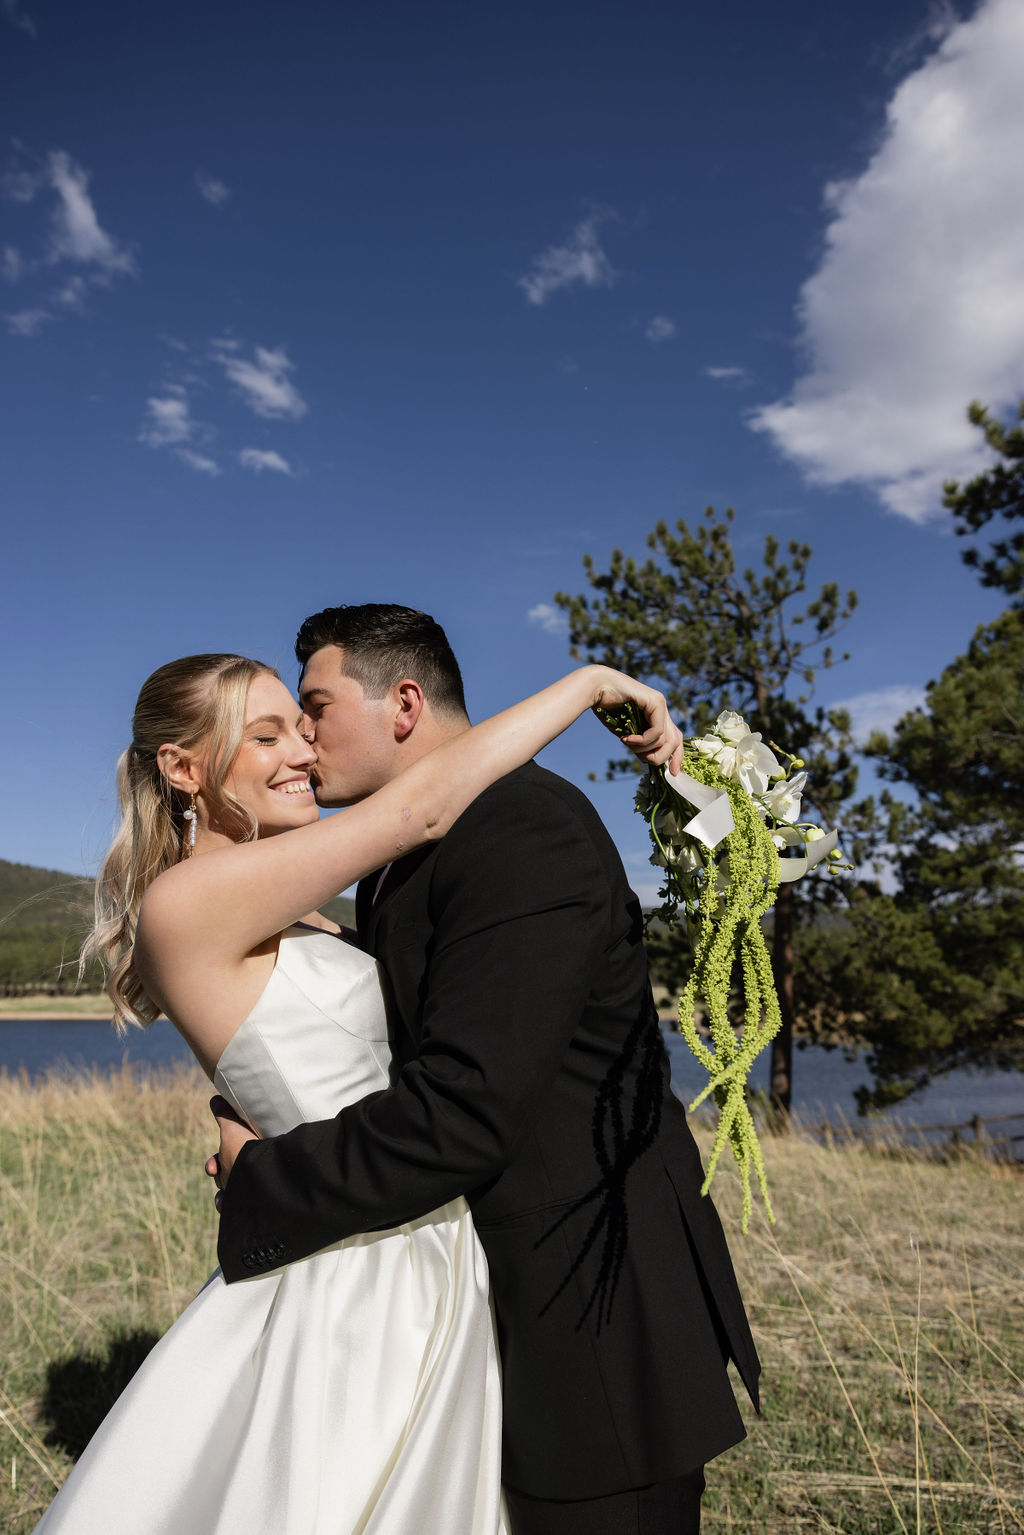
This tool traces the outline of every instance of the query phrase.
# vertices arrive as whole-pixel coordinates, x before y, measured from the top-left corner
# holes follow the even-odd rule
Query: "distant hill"
[[[93,882],[82,877],[0,860],[0,994],[11,996],[39,990],[59,994],[77,989],[77,953],[92,921]],[[98,971],[85,978],[83,990],[101,989]]]
[[[102,983],[98,967],[87,973],[80,988],[77,979],[77,953],[93,919],[93,880],[0,859],[0,995],[15,996],[41,991],[56,995],[76,990],[99,991]],[[355,902],[349,897],[339,897],[323,907],[324,914],[341,925],[355,926]]]

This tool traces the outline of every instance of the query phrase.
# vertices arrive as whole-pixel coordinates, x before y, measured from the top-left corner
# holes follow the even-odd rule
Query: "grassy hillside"
[[[52,870],[0,860],[0,994],[11,996],[39,990],[55,994],[75,990],[77,982],[77,952],[92,920],[93,881]],[[97,971],[86,977],[86,989],[99,990],[100,979]]]
[[[0,996],[17,996],[40,992],[58,996],[76,990],[100,991],[102,981],[97,967],[88,973],[79,989],[77,981],[77,952],[92,920],[93,880],[51,870],[0,860]],[[354,900],[340,896],[323,908],[326,915],[343,925],[354,926]]]

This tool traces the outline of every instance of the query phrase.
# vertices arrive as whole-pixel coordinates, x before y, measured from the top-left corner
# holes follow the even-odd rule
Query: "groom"
[[[218,1254],[228,1283],[273,1269],[357,1232],[399,1225],[466,1193],[488,1259],[503,1368],[504,1416],[503,1474],[515,1535],[698,1531],[704,1463],[744,1436],[725,1365],[731,1356],[755,1402],[759,1366],[717,1213],[699,1192],[703,1174],[683,1109],[672,1093],[641,942],[641,913],[610,839],[588,800],[568,783],[530,763],[492,786],[465,811],[444,840],[388,866],[359,885],[357,909],[361,941],[380,959],[390,981],[396,1070],[392,1087],[345,1109],[337,1118],[261,1142],[223,1117],[218,1182],[225,1184]],[[317,751],[318,802],[339,807],[367,796],[436,745],[468,728],[459,669],[442,630],[429,616],[396,605],[331,608],[306,620],[297,639],[302,704]]]

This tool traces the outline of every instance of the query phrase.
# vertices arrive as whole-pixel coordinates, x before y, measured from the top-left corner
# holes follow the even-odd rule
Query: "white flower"
[[[789,779],[781,780],[760,796],[760,805],[777,821],[794,822],[800,813],[801,798],[809,774],[804,771]]]
[[[713,728],[715,733],[727,741],[735,743],[739,741],[749,734],[749,727],[741,715],[732,710],[727,710],[720,713]]]
[[[818,826],[805,823],[800,826],[779,826],[772,834],[772,841],[779,850],[789,846],[803,846],[811,842],[817,841],[826,836],[826,832]]]
[[[772,751],[763,744],[760,733],[748,733],[732,743],[727,743],[714,734],[695,739],[692,744],[703,754],[712,758],[725,779],[738,782],[751,794],[764,794],[770,779],[781,775],[782,770]]]
[[[702,853],[695,839],[685,832],[683,817],[673,808],[662,808],[654,817],[653,824],[664,850],[663,854],[657,847],[651,857],[651,862],[657,866],[672,867],[689,874],[697,872],[703,865]]]
[[[731,771],[727,772],[720,758],[718,764],[725,776],[737,780],[749,794],[764,794],[768,787],[769,780],[779,775],[781,768],[773,752],[762,741],[760,732],[743,736],[733,749],[735,761]]]
[[[734,748],[726,746],[725,742],[718,736],[713,733],[703,737],[693,739],[692,745],[704,755],[717,759],[726,751],[734,753]]]
[[[697,873],[703,866],[703,861],[697,845],[691,838],[684,843],[678,844],[664,842],[664,853],[657,849],[651,854],[650,861],[655,866],[673,868],[683,874],[690,875]]]

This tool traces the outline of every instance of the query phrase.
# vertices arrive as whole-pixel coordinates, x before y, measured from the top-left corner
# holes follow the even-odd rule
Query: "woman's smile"
[[[269,785],[276,792],[290,794],[312,794],[312,785],[307,775],[303,777],[292,779]]]

